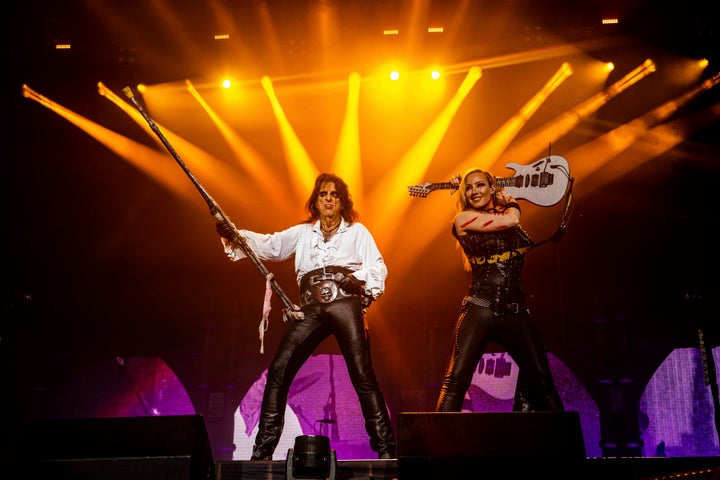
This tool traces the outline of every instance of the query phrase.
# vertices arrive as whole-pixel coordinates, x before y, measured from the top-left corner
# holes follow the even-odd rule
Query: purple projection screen
[[[92,360],[79,369],[57,390],[47,393],[48,416],[54,418],[84,418],[181,415],[197,413],[184,386],[162,359],[155,357],[117,357]],[[644,456],[690,457],[699,456],[720,456],[720,450],[714,418],[714,400],[706,378],[707,368],[697,348],[680,348],[670,353],[648,382],[639,401],[638,417]],[[315,434],[328,435],[339,460],[376,459],[376,454],[370,449],[357,398],[341,355],[323,354],[312,356],[299,372],[290,390],[283,435],[274,455],[275,460],[285,459],[297,436]],[[516,363],[507,353],[487,353],[479,363],[463,405],[463,412],[511,412],[518,371]],[[549,352],[550,365],[566,410],[579,412],[587,457],[602,457],[601,447],[600,415],[597,405],[583,384],[563,362]],[[232,460],[249,460],[255,435],[266,374],[264,372],[251,386],[235,411],[232,428],[235,447]],[[713,349],[714,366],[720,361],[720,346]],[[226,445],[228,440],[216,439],[217,443]]]

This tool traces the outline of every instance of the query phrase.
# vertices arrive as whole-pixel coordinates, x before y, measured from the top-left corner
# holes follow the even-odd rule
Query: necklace
[[[321,223],[320,227],[322,232],[326,234],[330,233],[336,230],[339,226],[341,222],[339,220],[335,225],[330,228],[327,228]]]
[[[320,227],[321,231],[323,234],[324,240],[327,242],[333,235],[337,229],[338,229],[341,222],[338,222],[337,224],[330,228],[325,228],[321,223]]]

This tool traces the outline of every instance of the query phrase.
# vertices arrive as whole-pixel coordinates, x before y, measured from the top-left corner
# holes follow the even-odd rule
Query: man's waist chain
[[[328,303],[345,298],[349,298],[354,296],[344,291],[338,284],[337,281],[354,272],[350,269],[343,267],[328,266],[323,268],[314,270],[307,273],[301,278],[300,287],[301,292],[300,296],[301,306],[319,303]]]

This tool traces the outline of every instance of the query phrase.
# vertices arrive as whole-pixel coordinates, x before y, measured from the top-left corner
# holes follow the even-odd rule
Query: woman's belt
[[[330,303],[337,300],[354,296],[346,292],[338,285],[337,281],[353,272],[352,270],[344,267],[329,266],[323,268],[314,270],[307,273],[302,277],[300,284],[301,295],[300,296],[301,306],[317,303]]]
[[[465,309],[468,303],[483,307],[490,308],[493,303],[489,300],[486,299],[468,295],[463,298],[462,304],[462,308]],[[515,313],[519,313],[520,309],[520,303],[509,303],[505,305],[508,312]]]

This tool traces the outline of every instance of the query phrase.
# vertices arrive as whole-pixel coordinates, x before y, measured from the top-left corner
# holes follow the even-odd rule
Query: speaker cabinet
[[[404,412],[399,414],[398,468],[399,478],[426,478],[417,475],[430,475],[439,478],[464,477],[481,474],[491,468],[507,472],[505,478],[526,478],[526,475],[539,473],[568,474],[580,468],[585,459],[585,448],[578,412],[441,413]]]
[[[24,440],[23,453],[32,478],[43,478],[85,480],[97,479],[108,480],[156,480],[161,479],[186,480],[215,480],[215,471],[207,431],[202,417],[198,415],[175,416],[77,419],[58,419],[37,421],[30,425]]]

